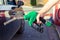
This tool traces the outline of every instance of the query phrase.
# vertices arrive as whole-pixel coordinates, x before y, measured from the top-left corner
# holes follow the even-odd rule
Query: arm
[[[60,0],[53,0],[49,0],[45,5],[39,12],[40,13],[45,13],[51,9],[58,1],[60,1]]]
[[[56,3],[60,1],[60,0],[49,0],[43,8],[38,12],[37,19],[37,23],[41,23],[40,18],[41,17],[43,17],[45,13],[51,9]]]

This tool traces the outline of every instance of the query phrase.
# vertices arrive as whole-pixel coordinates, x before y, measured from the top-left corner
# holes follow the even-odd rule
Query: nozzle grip
[[[40,22],[41,20],[43,24],[44,23],[45,25],[46,20],[42,17],[40,17]]]
[[[46,20],[44,19],[42,18],[44,17],[40,17],[40,21],[43,21],[41,22],[45,24]],[[38,21],[36,20],[33,22],[36,23]]]

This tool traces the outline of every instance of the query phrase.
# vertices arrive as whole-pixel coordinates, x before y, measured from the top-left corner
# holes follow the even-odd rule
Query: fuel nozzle
[[[36,22],[37,22],[36,18],[38,13],[36,11],[32,11],[28,13],[29,14],[24,15],[24,19],[27,20],[28,20],[30,26],[34,28],[36,30],[42,33],[43,33],[43,29],[44,29],[41,24],[37,24]],[[45,18],[40,17],[40,21],[43,21],[41,22],[47,26],[45,27],[49,27],[53,24],[51,22],[44,19]],[[35,28],[33,25],[34,22],[37,26]]]
[[[46,20],[41,17],[40,18],[40,19],[44,25],[45,24],[47,27],[50,27],[52,24],[50,21]]]
[[[36,18],[38,13],[36,11],[32,11],[30,12],[26,15],[24,15],[24,19],[27,20],[28,20],[30,26],[32,26],[33,23],[36,22]],[[49,27],[53,24],[51,22],[44,19],[45,18],[40,17],[40,21],[42,21],[42,23],[46,25],[48,27]]]

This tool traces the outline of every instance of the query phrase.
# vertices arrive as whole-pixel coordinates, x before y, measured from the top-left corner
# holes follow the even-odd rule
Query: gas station
[[[0,22],[1,20],[0,25],[0,40],[16,40],[14,39],[18,40],[25,40],[29,39],[30,40],[30,39],[34,40],[35,39],[35,40],[45,40],[44,34],[45,36],[46,34],[46,40],[56,40],[60,40],[60,9],[59,8],[60,6],[57,5],[60,5],[60,4],[57,4],[48,11],[44,16],[44,18],[40,17],[40,19],[42,22],[42,24],[37,24],[36,22],[36,18],[39,10],[40,11],[43,7],[48,1],[49,0],[28,0],[30,1],[26,0],[2,0],[4,1],[0,0]],[[18,39],[17,39],[17,35],[15,38],[14,36],[16,35],[19,34],[18,37],[19,35]],[[42,38],[42,39],[41,38],[39,35],[43,35]],[[35,35],[36,39],[34,38]],[[34,28],[34,32],[33,30]],[[37,37],[38,34],[38,38]],[[36,31],[38,32],[35,32]]]

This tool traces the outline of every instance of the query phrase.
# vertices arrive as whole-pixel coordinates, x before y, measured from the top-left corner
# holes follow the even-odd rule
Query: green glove
[[[32,26],[33,23],[36,19],[38,13],[36,11],[32,11],[30,12],[26,15],[24,15],[24,19],[27,20],[28,20],[30,26]],[[48,21],[45,20],[46,19],[44,19],[40,21],[44,21],[43,20],[47,21],[44,23],[47,27],[50,27],[52,23]]]

